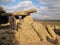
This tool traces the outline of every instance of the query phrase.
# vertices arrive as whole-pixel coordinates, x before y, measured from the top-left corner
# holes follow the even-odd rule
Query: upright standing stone
[[[29,23],[29,24],[33,23],[33,21],[32,16],[29,15],[27,16],[23,19],[24,23]]]

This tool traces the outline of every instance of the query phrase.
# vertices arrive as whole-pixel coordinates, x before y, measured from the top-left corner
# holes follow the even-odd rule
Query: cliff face
[[[31,16],[27,16],[22,21],[20,21],[18,25],[19,25],[18,33],[19,33],[19,37],[17,37],[18,40],[20,43],[34,43],[34,42],[41,42],[42,43],[42,42],[47,42],[49,44],[50,43],[51,44],[51,43],[54,44],[58,42],[57,35],[51,26],[51,25],[47,25],[45,28],[40,22],[34,22],[34,21]],[[19,25],[20,24],[20,25]],[[18,34],[17,34],[18,35]]]
[[[46,27],[44,26],[39,22],[35,22],[30,15],[28,17],[27,15],[24,19],[20,20],[16,20],[17,25],[18,29],[17,30],[13,30],[9,29],[11,30],[7,30],[3,29],[5,30],[0,30],[0,44],[3,45],[1,44],[5,45],[9,44],[7,45],[41,45],[39,44],[44,45],[51,45],[60,43],[60,37],[54,30],[55,27],[57,30],[57,27],[60,28],[57,26],[53,26],[53,29],[51,25],[46,25]]]
[[[6,30],[4,29],[4,30],[0,30],[0,43],[2,45],[3,44],[3,45],[7,45],[8,44],[8,45],[13,45],[14,44],[14,45],[17,45],[18,44],[18,45],[24,45],[24,43],[28,45],[30,44],[31,45],[32,42],[32,45],[34,44],[35,45],[36,44],[36,45],[39,45],[40,44],[42,45],[43,44],[43,45],[46,45],[47,44],[47,45],[53,45],[54,44],[60,43],[60,36],[58,35],[58,33],[55,32],[54,29],[57,29],[58,28],[59,30],[60,26],[55,26],[53,25],[52,27],[51,25],[46,25],[46,26],[44,26],[41,24],[41,22],[35,22],[30,15],[27,16],[21,20],[20,20],[19,19],[14,22],[17,24],[17,27],[16,26],[15,24],[14,27],[16,27],[17,29],[15,30],[10,29],[10,30]],[[13,23],[13,22],[10,22]],[[12,20],[12,18],[11,19]],[[16,43],[18,43],[16,44]],[[13,27],[13,26],[12,27]],[[17,27],[18,27],[18,28]]]

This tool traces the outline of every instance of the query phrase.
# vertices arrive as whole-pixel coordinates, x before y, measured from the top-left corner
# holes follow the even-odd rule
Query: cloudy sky
[[[37,12],[32,14],[31,14],[33,18],[39,19],[43,19],[56,20],[60,20],[60,0],[0,0],[0,6],[4,7],[4,8],[7,12],[11,12],[23,10],[34,8],[38,9],[37,10]]]

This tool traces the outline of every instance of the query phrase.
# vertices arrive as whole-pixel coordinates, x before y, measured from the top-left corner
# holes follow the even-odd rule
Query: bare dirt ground
[[[45,26],[46,25],[56,25],[60,26],[60,20],[35,20],[36,22],[40,22],[41,23]]]

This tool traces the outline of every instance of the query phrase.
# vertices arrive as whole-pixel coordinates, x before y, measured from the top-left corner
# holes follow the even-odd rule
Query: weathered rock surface
[[[8,26],[9,27],[9,30],[8,29],[6,30],[5,29],[3,30],[3,27],[2,30],[0,30],[0,45],[60,45],[59,43],[60,43],[60,32],[59,33],[57,33],[58,31],[56,31],[54,30],[54,27],[55,29],[60,29],[60,26],[55,26],[55,25],[52,25],[50,26],[50,25],[47,25],[47,27],[44,27],[40,22],[34,22],[31,16],[30,16],[30,13],[36,12],[36,10],[35,9],[27,10],[26,11],[17,12],[10,14],[9,13],[4,13],[4,14],[2,14],[3,16],[5,15],[8,14],[7,16],[10,15],[9,20],[10,23],[9,24],[10,24],[10,26]],[[19,19],[15,19],[15,16],[22,16],[22,19],[20,20]],[[2,22],[0,22],[1,24]],[[0,18],[3,19],[3,18]],[[6,20],[6,19],[5,20]],[[2,21],[2,20],[1,20]],[[3,22],[4,23],[4,22]],[[59,34],[59,35],[58,34]]]
[[[30,24],[24,23],[21,25],[21,28],[19,32],[20,32],[20,42],[36,42],[40,41],[39,37],[38,36],[34,30],[31,26]]]
[[[28,43],[41,42],[41,43],[48,42],[44,44],[43,45],[47,44],[47,45],[50,44],[50,45],[54,45],[52,43],[58,42],[55,40],[57,36],[56,36],[56,33],[54,32],[53,28],[51,28],[51,26],[48,25],[47,28],[48,28],[48,31],[47,30],[40,22],[38,23],[33,21],[31,16],[27,16],[22,21],[21,25],[19,26],[21,28],[18,30],[20,34],[19,40],[21,44],[23,45],[22,43],[25,43],[26,44],[27,43],[28,44]],[[51,35],[53,36],[51,37]],[[50,31],[48,32],[48,31]],[[49,38],[47,39],[47,38]],[[32,45],[33,45],[33,44]]]
[[[33,18],[29,15],[30,16],[26,16],[23,20],[23,24],[24,23],[30,24],[33,23]]]
[[[50,39],[51,38],[47,31],[46,30],[43,26],[42,24],[34,22],[32,25],[33,27],[39,34],[44,41],[46,41],[46,40],[47,35]]]
[[[50,34],[52,38],[52,39],[56,39],[56,35],[57,36],[53,29],[52,29],[50,25],[47,25],[48,31]]]

